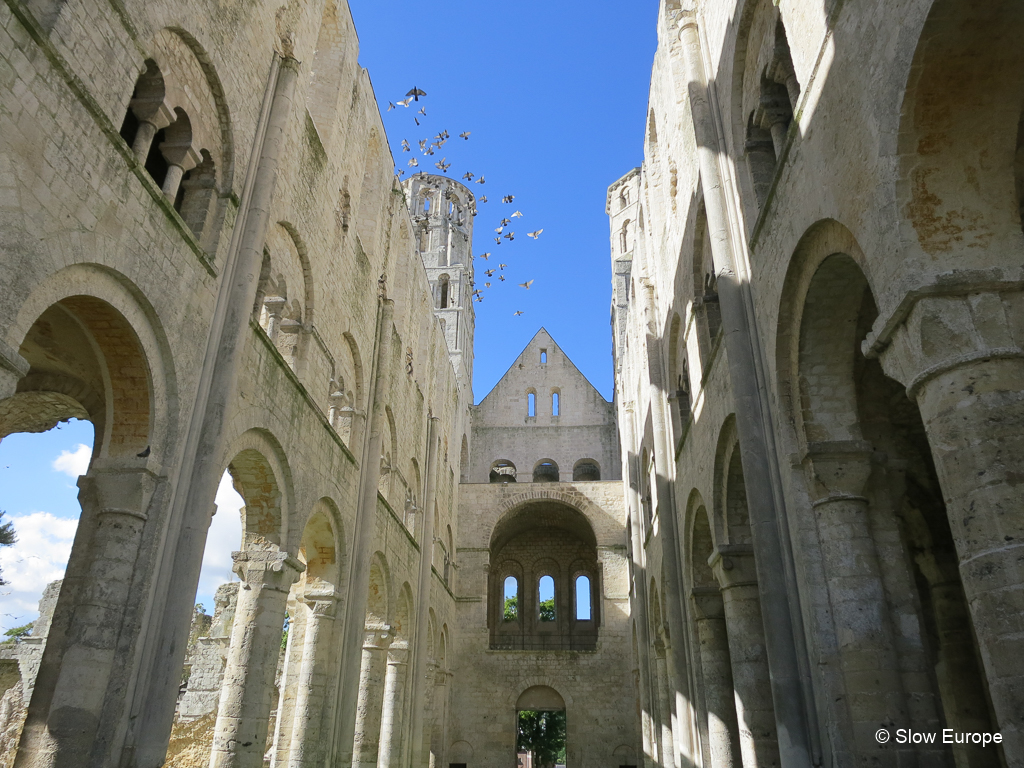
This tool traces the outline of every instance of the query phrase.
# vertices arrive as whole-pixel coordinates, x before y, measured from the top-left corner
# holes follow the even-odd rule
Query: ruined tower
[[[469,391],[472,379],[474,321],[473,290],[472,224],[477,209],[474,195],[461,183],[441,175],[419,173],[409,178],[404,184],[416,235],[416,245],[425,267],[433,298],[435,315],[440,319],[451,358],[461,384]]]

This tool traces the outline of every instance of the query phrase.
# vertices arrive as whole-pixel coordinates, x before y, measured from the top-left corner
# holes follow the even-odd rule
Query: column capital
[[[708,562],[722,590],[726,590],[735,587],[757,585],[757,578],[754,559],[753,547],[748,543],[738,545],[720,545],[709,558]]]
[[[1024,288],[1023,281],[1005,278],[1000,269],[944,273],[935,282],[909,291],[894,311],[886,317],[880,317],[861,346],[865,356],[879,359],[886,374],[902,383],[912,398],[924,383],[948,370],[983,359],[1024,357],[1024,329],[1018,321]]]
[[[808,477],[814,506],[831,501],[848,500],[865,501],[863,493],[872,470],[873,449],[870,443],[861,440],[809,442],[802,462]]]
[[[364,626],[364,636],[363,649],[367,651],[386,651],[396,637],[390,625],[368,625]]]
[[[285,552],[275,549],[253,549],[233,552],[232,556],[234,563],[232,570],[238,575],[243,584],[243,588],[249,588],[260,585],[286,592],[306,568],[300,561]]]
[[[694,603],[697,619],[724,619],[724,606],[721,593],[718,587],[707,586],[705,587],[693,587],[690,592]]]

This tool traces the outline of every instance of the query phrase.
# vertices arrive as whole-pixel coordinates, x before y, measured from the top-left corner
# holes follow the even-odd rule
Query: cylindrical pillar
[[[322,722],[328,672],[327,663],[338,597],[330,587],[326,590],[308,589],[303,597],[308,606],[301,664],[296,690],[295,714],[288,760],[288,768],[314,768],[322,763],[323,745],[319,728]]]
[[[879,750],[874,735],[881,723],[908,722],[900,668],[889,618],[887,598],[868,517],[868,499],[862,495],[872,471],[870,445],[862,441],[810,443],[805,463],[811,486],[823,567],[827,586],[839,661],[846,691],[846,703],[852,730],[850,743],[857,751],[877,757]],[[899,750],[890,746],[884,752],[891,757]]]
[[[723,545],[716,551],[711,565],[721,590],[733,684],[740,751],[744,768],[765,768],[779,765],[778,741],[770,681],[770,673],[765,647],[764,630],[752,548],[744,545]]]
[[[722,595],[716,587],[694,587],[692,591],[696,629],[699,645],[699,655],[707,720],[708,743],[712,767],[717,768],[733,768],[739,765],[736,707],[730,658],[730,644],[725,621]]]
[[[666,650],[663,644],[659,641],[655,648],[656,656],[655,663],[658,686],[658,701],[660,733],[661,733],[659,754],[662,768],[675,768],[676,750],[675,752],[672,724],[671,680],[668,673],[666,657]]]
[[[389,649],[384,687],[384,698],[381,725],[378,768],[400,768],[401,764],[403,717],[403,705],[408,666],[409,647],[395,644]]]
[[[356,710],[355,731],[353,747],[353,768],[376,768],[378,760],[384,690],[384,680],[388,649],[393,638],[388,627],[367,627],[365,631]]]
[[[273,698],[274,682],[283,631],[286,603],[291,585],[305,568],[300,561],[276,549],[254,550],[233,553],[236,571],[242,582],[238,597],[231,639],[211,751],[210,768],[262,768]]]

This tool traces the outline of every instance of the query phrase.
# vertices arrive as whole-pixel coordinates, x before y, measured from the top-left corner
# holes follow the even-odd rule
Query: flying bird
[[[477,257],[485,260],[489,260],[488,259],[491,254],[490,252],[486,252],[488,253],[481,254]]]
[[[406,95],[408,97],[412,97],[413,100],[418,101],[419,97],[428,95],[425,92],[414,86]]]
[[[486,270],[484,274],[488,277],[492,277],[494,273],[496,270],[492,268],[493,269]]]
[[[459,133],[459,137],[464,139],[468,141],[469,137],[471,134],[471,132],[467,131],[460,134]]]
[[[498,234],[501,235],[505,227],[501,226],[503,227],[496,228],[494,231]]]
[[[487,183],[485,182],[485,178],[482,174],[476,181],[476,183],[481,184]]]
[[[427,146],[427,139],[421,139],[419,142],[419,147],[421,151],[425,151],[425,150]]]
[[[409,162],[408,160],[408,165],[411,167],[418,167],[418,160],[415,158],[410,158]]]
[[[483,301],[483,297],[481,296],[478,296],[474,297],[474,300],[478,302],[482,302]]]
[[[510,231],[504,235],[505,238],[511,241],[513,241],[515,236],[515,232],[514,231]]]
[[[420,126],[420,121],[417,119],[419,118],[414,117],[415,124],[418,126]]]
[[[503,282],[506,280],[505,276],[499,274],[499,280]]]
[[[478,200],[479,203],[484,203],[488,202],[486,195],[482,195]]]
[[[523,313],[523,311],[516,311],[515,313],[514,311],[514,316],[521,316]]]
[[[389,101],[389,105],[386,111],[390,112],[396,108],[395,104]]]
[[[400,106],[408,108],[413,99],[410,98],[406,98],[408,99],[402,100],[397,102],[397,105]]]
[[[418,114],[425,116],[427,115],[425,107],[421,107],[421,108],[418,112]]]
[[[535,231],[527,233],[528,236],[534,239],[538,239],[540,235],[543,231],[543,229],[539,229]]]
[[[507,195],[502,198],[502,202],[507,204],[508,203],[512,203],[514,199],[514,195]]]
[[[535,280],[532,279],[518,285],[528,290],[530,289],[530,287],[534,281]]]
[[[517,211],[512,214],[511,215],[512,218],[522,217],[523,216],[522,212],[517,210]]]
[[[491,282],[485,282],[484,286],[488,288],[491,287]]]
[[[504,270],[507,266],[507,264],[499,264],[499,268],[502,270]]]
[[[471,172],[466,172],[463,176],[462,178],[471,182],[475,175]]]
[[[502,226],[506,226],[511,223],[510,219],[507,218],[503,218],[500,222]]]
[[[404,169],[400,169],[397,174],[399,178],[400,178],[405,175],[406,171]]]
[[[478,289],[477,289],[473,291],[473,295],[478,295],[482,294],[482,290]]]
[[[498,245],[501,245],[501,239],[500,237],[496,237],[495,239],[495,243]]]
[[[445,163],[446,158],[442,158],[442,160],[435,163],[435,167],[439,168],[443,172],[447,172],[448,168],[450,167],[451,163]]]
[[[409,140],[403,139],[401,143],[401,144],[403,151],[407,152],[411,151],[411,147],[408,141]]]
[[[430,156],[434,155],[434,149],[433,145],[427,147],[424,151],[424,155]]]

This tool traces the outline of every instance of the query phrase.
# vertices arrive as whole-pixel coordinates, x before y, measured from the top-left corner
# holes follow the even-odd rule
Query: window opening
[[[528,417],[536,417],[536,394],[531,391],[528,395]]]
[[[518,604],[518,580],[513,576],[508,576],[504,581],[504,585],[503,620],[507,622],[517,621],[519,617]]]
[[[553,622],[556,618],[555,595],[555,586],[554,579],[550,576],[542,576],[539,581],[539,620],[542,622]]]
[[[431,201],[429,196],[424,196],[423,203],[423,210],[425,214],[429,213],[431,209]]]
[[[533,482],[559,482],[559,469],[556,463],[550,460],[544,460],[534,468],[533,477]]]
[[[589,576],[581,575],[576,578],[576,621],[588,621],[592,619],[591,608],[591,590]]]
[[[552,393],[552,416],[560,416],[560,397],[559,392],[556,391]]]
[[[541,349],[540,352],[540,361],[542,364],[547,363],[547,350],[545,349]]]
[[[440,290],[439,307],[442,309],[448,308],[449,302],[449,278],[447,275],[443,275],[440,279]]]

